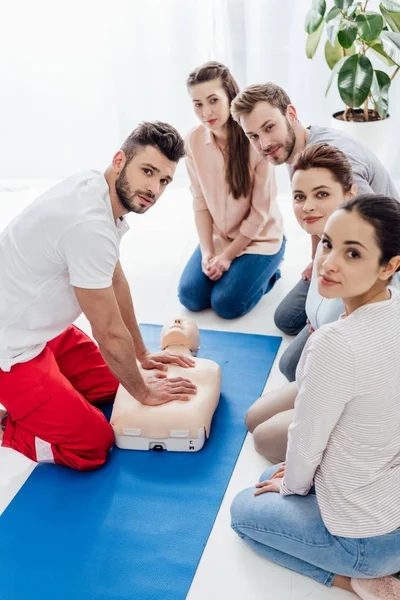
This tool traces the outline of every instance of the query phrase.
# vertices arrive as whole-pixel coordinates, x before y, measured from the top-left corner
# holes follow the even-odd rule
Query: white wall
[[[0,28],[0,177],[9,179],[28,178],[61,178],[83,168],[104,168],[119,145],[140,120],[157,119],[169,121],[183,134],[196,123],[186,91],[185,80],[189,72],[204,61],[214,58],[229,65],[241,85],[272,80],[287,89],[304,123],[329,123],[330,113],[343,107],[334,85],[327,99],[325,90],[329,74],[321,48],[312,62],[305,57],[304,17],[310,4],[309,0],[140,0],[34,0],[23,0],[3,6]],[[400,83],[395,80],[391,97],[392,114],[400,98]],[[283,187],[287,186],[286,170],[280,168],[277,175]],[[396,151],[392,150],[391,170],[396,170]],[[392,130],[399,131],[399,117],[396,113]]]
[[[115,129],[116,109],[108,84],[108,74],[104,68],[105,40],[106,25],[103,12],[95,7],[103,5],[101,1],[85,0],[69,0],[65,2],[45,0],[9,3],[3,7],[0,37],[0,79],[1,83],[0,106],[1,123],[0,140],[0,163],[1,175],[8,178],[29,177],[60,177],[106,158],[108,149],[118,143]]]

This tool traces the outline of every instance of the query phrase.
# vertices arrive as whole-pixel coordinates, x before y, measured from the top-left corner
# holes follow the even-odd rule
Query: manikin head
[[[200,346],[200,332],[194,320],[187,317],[179,317],[166,324],[162,329],[160,338],[161,346],[163,350],[168,346],[179,345],[189,348],[192,353],[196,354]]]
[[[345,200],[354,197],[357,191],[357,187],[353,182],[353,175],[352,168],[345,154],[337,148],[326,144],[313,144],[308,146],[296,156],[292,165],[292,192],[294,213],[300,226],[309,234],[321,236],[328,218],[337,207]]]
[[[255,150],[274,165],[280,165],[290,160],[296,143],[296,129],[298,124],[297,113],[287,93],[278,85],[271,83],[261,85],[252,85],[243,90],[232,102],[231,111],[233,118],[240,124]]]
[[[145,122],[141,124],[130,134],[114,157],[108,172],[115,187],[115,191],[123,214],[133,212],[142,214],[155,204],[166,188],[172,181],[178,162],[184,155],[184,143],[179,133],[170,124],[158,122]]]
[[[250,194],[252,184],[249,169],[249,157],[250,145],[240,125],[232,118],[230,110],[232,100],[236,97],[239,91],[238,85],[230,71],[225,65],[214,61],[210,61],[195,69],[187,78],[187,87],[192,100],[194,111],[200,122],[215,136],[224,139],[226,144],[225,151],[225,177],[230,191],[234,199]]]
[[[346,201],[329,217],[325,226],[317,256],[318,288],[320,295],[330,298],[352,299],[353,302],[366,297],[370,298],[384,290],[400,265],[400,203],[396,200],[386,196],[367,194]]]

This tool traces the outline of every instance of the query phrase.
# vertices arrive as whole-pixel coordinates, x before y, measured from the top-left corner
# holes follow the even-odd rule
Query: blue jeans
[[[199,245],[189,260],[184,270],[179,284],[178,293],[181,304],[191,311],[197,312],[210,307],[221,317],[228,319],[239,317],[247,313],[257,304],[264,294],[271,290],[274,284],[280,277],[279,265],[284,255],[286,240],[284,239],[279,252],[273,255],[245,254],[235,259],[226,273],[216,282],[211,281],[203,272],[201,263],[202,257]]]
[[[275,563],[311,578],[330,587],[336,574],[358,578],[375,578],[396,573],[400,568],[400,528],[389,534],[369,538],[357,539],[340,537],[330,534],[323,523],[315,493],[310,493],[306,496],[293,496],[283,497],[277,493],[266,493],[256,497],[252,494],[256,488],[250,488],[238,493],[231,506],[232,528],[258,554]],[[280,465],[275,465],[261,475],[260,481],[269,479]]]
[[[305,306],[310,283],[310,281],[300,280],[296,285],[282,301],[278,306],[274,315],[274,320],[277,327],[282,331],[288,335],[297,335],[304,327],[306,325],[307,317]]]

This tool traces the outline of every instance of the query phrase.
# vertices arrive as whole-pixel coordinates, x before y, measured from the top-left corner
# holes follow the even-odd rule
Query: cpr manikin
[[[186,368],[170,364],[168,366],[167,377],[172,378],[181,376],[190,379],[197,387],[197,393],[185,401],[173,401],[157,406],[144,405],[131,396],[121,385],[115,399],[111,422],[115,435],[117,447],[126,449],[147,450],[196,451],[201,449],[210,432],[211,421],[219,400],[221,383],[221,371],[219,366],[211,360],[194,357],[195,367]],[[193,357],[199,349],[200,335],[197,325],[192,319],[182,317],[163,327],[161,334],[161,349],[169,349],[187,356]],[[140,369],[144,380],[154,375],[157,371]]]

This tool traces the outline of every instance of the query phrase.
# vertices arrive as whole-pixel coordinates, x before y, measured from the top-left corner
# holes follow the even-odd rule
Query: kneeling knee
[[[287,378],[290,383],[296,380],[296,373],[297,363],[295,364],[290,355],[285,352],[282,356],[279,363],[279,368],[282,374]]]
[[[241,530],[243,523],[247,522],[249,518],[249,511],[250,513],[250,517],[252,512],[249,505],[249,499],[250,503],[254,497],[251,490],[245,489],[238,493],[234,499],[232,503],[230,508],[231,518],[231,528],[241,537],[245,537]]]
[[[274,322],[276,327],[281,331],[287,335],[293,336],[297,335],[304,325],[301,322],[300,326],[297,320],[297,322],[289,320],[287,316],[287,311],[285,307],[278,306],[274,314]]]
[[[252,434],[254,430],[258,424],[256,420],[256,417],[255,412],[251,406],[247,411],[245,415],[245,420],[244,418],[245,425],[247,429]]]
[[[215,313],[220,317],[228,320],[240,317],[244,315],[247,311],[245,306],[241,302],[236,302],[230,298],[222,294],[218,295],[214,294],[211,300],[211,306]]]
[[[280,457],[282,443],[279,436],[272,425],[267,421],[254,429],[253,436],[254,445],[257,452],[259,454],[265,458],[270,462],[274,464],[281,462],[284,458]]]
[[[92,441],[88,441],[87,449],[84,452],[76,451],[77,458],[76,467],[78,470],[89,471],[96,470],[105,464],[110,450],[114,444],[114,433],[112,427],[104,417],[104,422],[96,423],[92,430]]]
[[[193,288],[190,286],[184,286],[180,285],[178,289],[178,297],[181,304],[187,309],[193,312],[198,312],[207,308],[207,305],[198,298],[197,299],[193,292]]]

